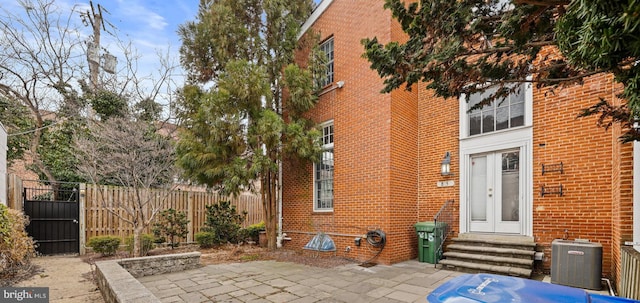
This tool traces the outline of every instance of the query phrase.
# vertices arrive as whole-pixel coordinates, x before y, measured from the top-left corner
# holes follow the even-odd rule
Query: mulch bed
[[[284,249],[278,249],[274,251],[255,245],[246,244],[242,245],[228,244],[213,248],[202,249],[195,245],[190,245],[178,247],[173,249],[166,247],[155,248],[149,252],[150,256],[198,251],[202,253],[200,261],[202,265],[247,262],[262,260],[274,260],[280,262],[291,262],[315,267],[328,268],[354,263],[357,262],[353,260],[334,256],[326,257],[319,257],[299,251]],[[30,263],[8,272],[0,273],[0,286],[3,287],[15,285],[21,281],[28,279],[43,272],[43,269],[36,265]],[[88,253],[79,257],[85,262],[93,266],[98,261],[129,258],[128,252],[120,251],[114,255],[108,256],[103,256],[97,253]],[[92,273],[88,273],[84,278],[94,280]]]

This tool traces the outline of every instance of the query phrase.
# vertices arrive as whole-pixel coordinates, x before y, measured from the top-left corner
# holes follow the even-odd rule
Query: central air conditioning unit
[[[598,243],[594,243],[586,241],[579,241],[563,240],[557,239],[552,242],[551,282],[555,284],[560,284],[575,287],[597,290],[601,290],[602,266],[602,245]]]

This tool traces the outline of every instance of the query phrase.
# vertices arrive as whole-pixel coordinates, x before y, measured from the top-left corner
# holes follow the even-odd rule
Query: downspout
[[[283,209],[282,202],[282,171],[283,167],[282,163],[283,159],[282,150],[282,136],[280,136],[278,140],[278,151],[279,155],[278,160],[278,179],[276,189],[277,187],[277,200],[278,222],[277,229],[276,248],[281,248],[283,239],[282,228],[283,219],[282,210]],[[278,111],[281,117],[284,119],[282,101],[283,103],[282,97],[278,105]]]
[[[634,140],[633,145],[633,200],[633,246],[635,250],[640,251],[640,176],[640,155],[640,142]]]
[[[281,248],[282,246],[283,237],[282,228],[283,218],[282,211],[283,207],[282,202],[282,161],[280,158],[279,165],[277,189],[278,216],[278,230],[277,243],[276,241],[277,248]]]

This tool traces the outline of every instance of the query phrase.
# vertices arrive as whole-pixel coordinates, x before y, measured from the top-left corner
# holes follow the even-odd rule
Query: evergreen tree
[[[625,141],[640,140],[640,131],[632,126],[640,113],[640,1],[583,0],[457,0],[422,0],[406,5],[402,0],[385,0],[385,6],[399,22],[408,39],[405,43],[391,42],[383,45],[375,38],[362,39],[366,49],[365,56],[385,81],[384,92],[389,92],[405,84],[407,88],[422,81],[440,97],[454,97],[492,89],[496,90],[478,106],[483,106],[498,98],[515,91],[514,82],[533,82],[539,87],[553,88],[582,83],[585,78],[600,73],[611,73],[625,88],[619,96],[629,102],[620,106],[613,106],[606,100],[593,100],[597,104],[583,111],[582,115],[600,114],[600,123],[606,127],[619,122],[627,130],[621,139]],[[542,54],[545,49],[555,48],[557,55]]]
[[[196,182],[214,187],[227,194],[236,194],[243,190],[252,189],[257,180],[261,181],[260,191],[262,196],[269,249],[276,249],[277,202],[279,163],[285,155],[306,159],[316,159],[319,152],[319,133],[308,120],[303,119],[300,114],[314,106],[317,99],[312,73],[294,64],[294,53],[300,44],[297,38],[301,25],[311,13],[311,1],[307,0],[221,0],[217,1],[201,1],[196,21],[183,24],[179,30],[182,39],[181,62],[188,71],[188,78],[192,85],[184,86],[180,114],[182,130],[177,148],[179,165],[184,169],[186,177]],[[285,87],[290,92],[288,100],[284,99]]]

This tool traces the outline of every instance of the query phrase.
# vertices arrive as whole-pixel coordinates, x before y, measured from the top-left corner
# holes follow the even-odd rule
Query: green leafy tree
[[[139,102],[134,105],[134,111],[137,118],[144,121],[150,121],[150,122],[159,120],[161,115],[162,110],[162,106],[153,100],[154,99],[146,98]]]
[[[299,114],[315,106],[317,98],[311,71],[294,64],[294,53],[300,44],[297,38],[302,23],[311,13],[311,0],[258,0],[240,1],[223,0],[219,1],[201,1],[197,21],[185,23],[178,29],[182,40],[181,62],[187,71],[190,84],[183,88],[179,117],[183,131],[177,146],[178,162],[185,172],[186,177],[199,183],[218,188],[222,193],[236,194],[243,190],[252,189],[259,179],[268,239],[268,248],[276,248],[277,188],[280,162],[284,156],[305,159],[315,159],[319,152],[319,133],[308,120],[303,119]],[[285,87],[290,93],[290,98],[284,99]]]
[[[584,110],[583,115],[599,114],[601,124],[607,127],[620,122],[626,131],[620,139],[627,141],[640,139],[640,133],[633,125],[640,113],[640,1],[582,0],[555,0],[549,1],[527,0],[462,0],[458,1],[440,0],[427,0],[406,4],[400,0],[385,0],[385,6],[399,22],[408,39],[405,43],[390,42],[383,46],[375,37],[362,40],[366,50],[365,56],[385,82],[384,92],[389,92],[405,84],[408,89],[414,84],[423,82],[440,97],[456,97],[463,93],[469,94],[493,88],[497,90],[478,105],[483,106],[498,98],[515,91],[517,87],[509,84],[520,82],[533,82],[539,87],[553,88],[583,83],[584,78],[601,73],[611,73],[624,88],[620,96],[628,102],[620,106],[611,105],[607,100],[594,100],[594,106]],[[549,56],[541,51],[548,47],[555,47],[560,56]]]
[[[172,208],[170,208],[160,212],[158,216],[157,220],[154,224],[153,229],[154,236],[157,238],[161,238],[168,237],[169,243],[172,249],[179,246],[180,242],[179,239],[187,236],[188,232],[187,226],[189,222],[184,211],[178,211]]]
[[[9,135],[7,139],[8,150],[7,151],[7,160],[10,165],[15,160],[23,157],[25,151],[28,150],[30,139],[29,132],[34,126],[33,120],[30,117],[29,110],[21,103],[11,99],[4,98],[0,96],[0,119],[6,130]]]
[[[79,160],[77,157],[77,152],[74,145],[74,137],[77,132],[82,132],[86,130],[83,120],[77,119],[75,120],[67,120],[57,123],[51,120],[45,120],[45,126],[50,126],[43,131],[39,146],[37,150],[43,163],[48,169],[50,174],[58,181],[73,182],[83,182],[88,181],[82,177],[78,170]],[[31,169],[39,174],[40,180],[47,180],[47,175],[36,166]]]
[[[105,120],[114,117],[126,117],[128,114],[128,100],[125,98],[113,92],[105,90],[100,90],[94,93],[88,93],[88,97],[89,101],[97,115],[101,120]]]

